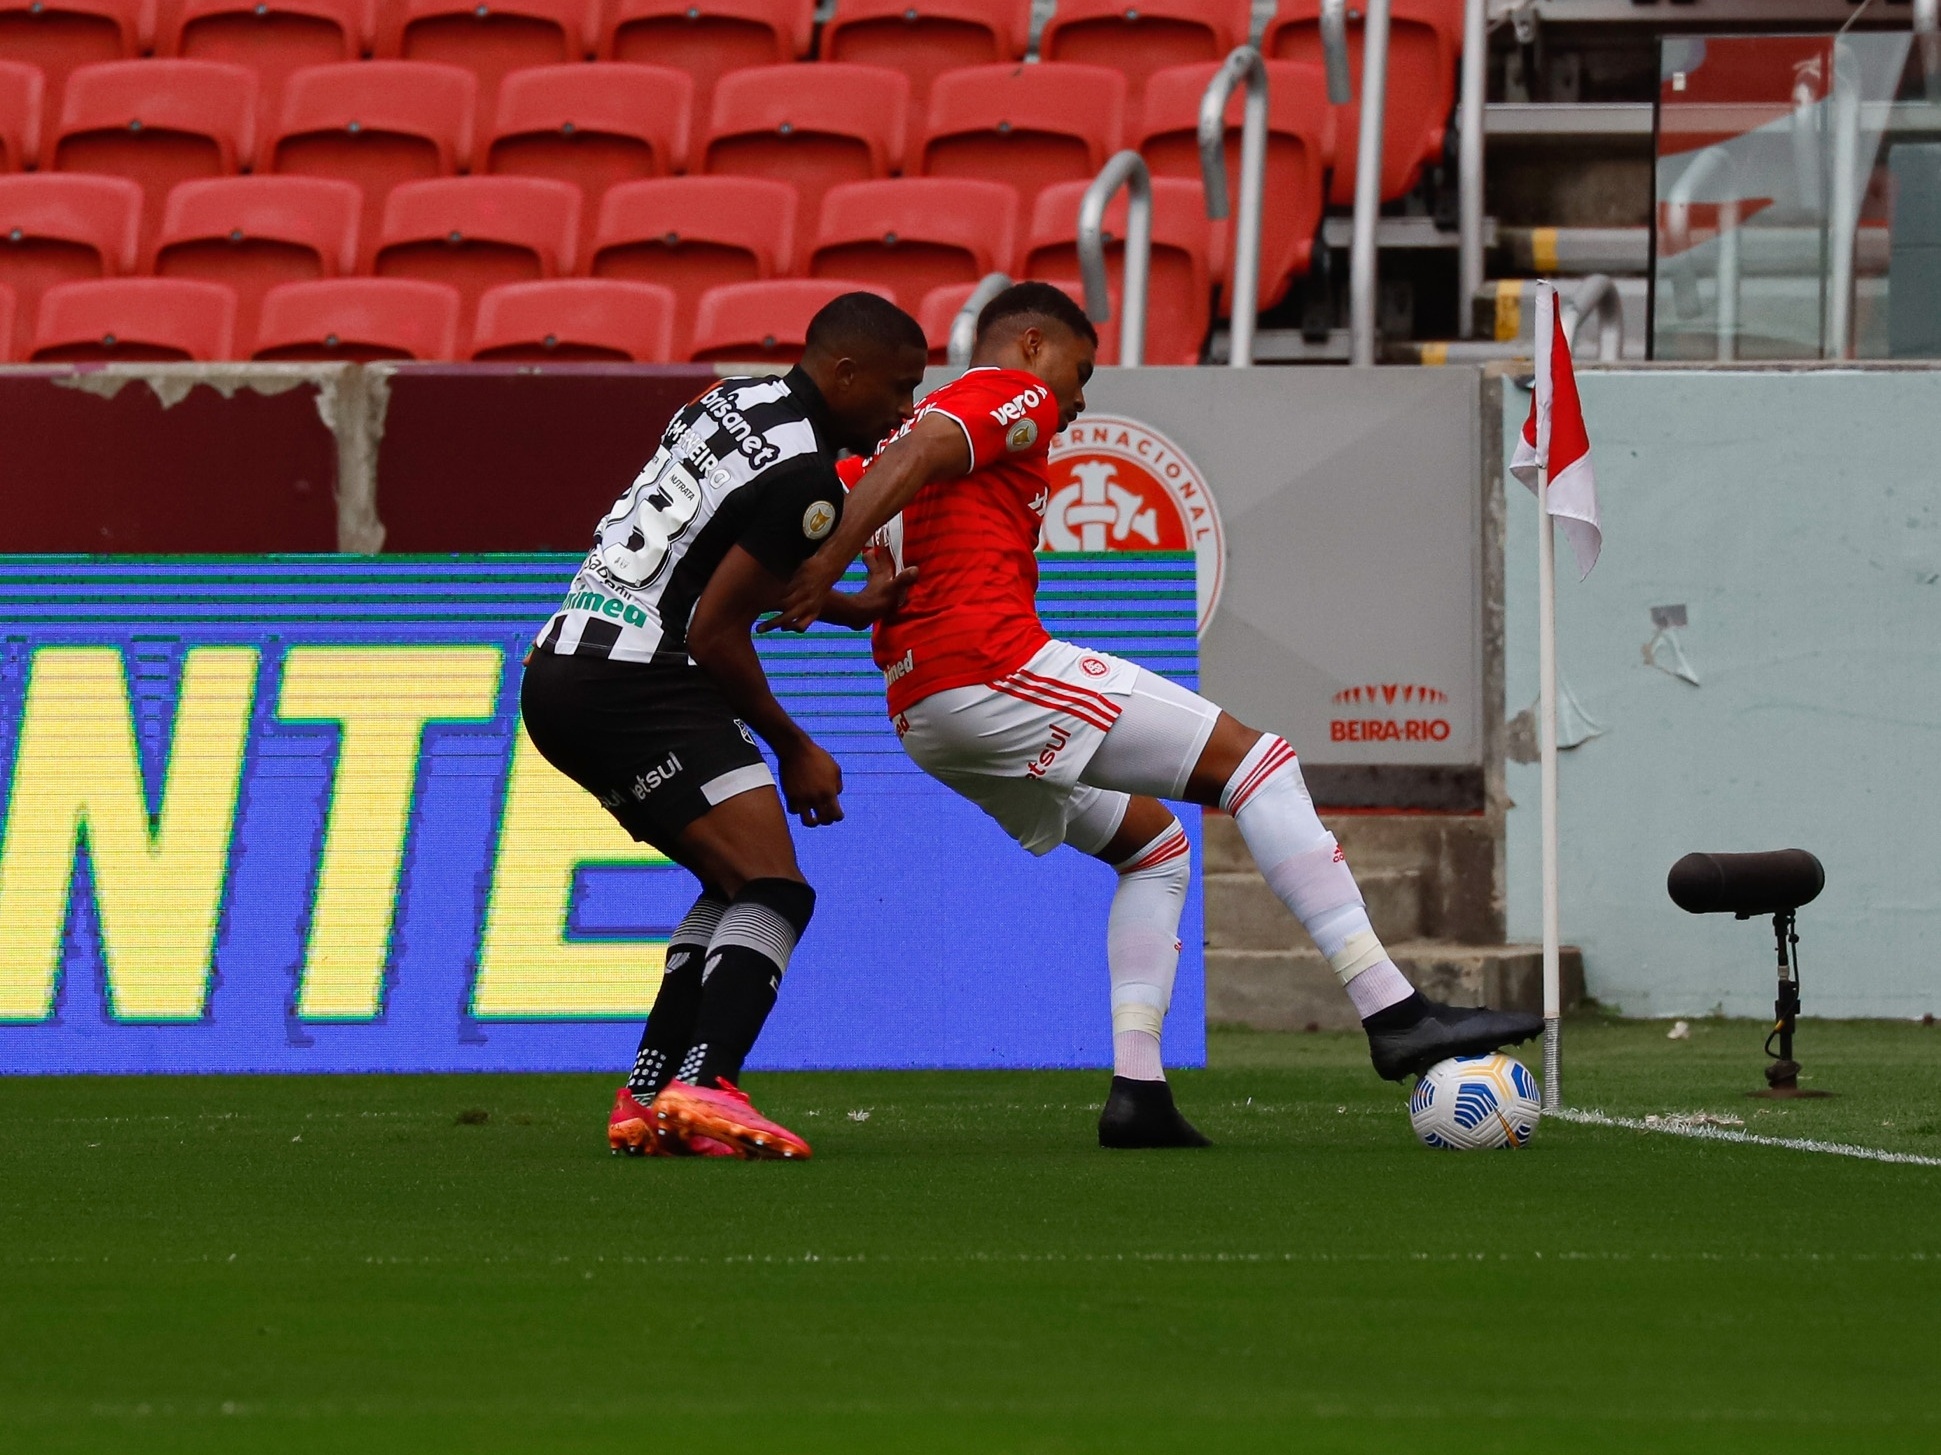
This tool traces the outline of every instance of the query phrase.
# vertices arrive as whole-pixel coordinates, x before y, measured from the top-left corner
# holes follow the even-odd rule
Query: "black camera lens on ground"
[[[1666,886],[1674,903],[1693,914],[1730,913],[1740,919],[1772,915],[1777,952],[1778,978],[1774,1025],[1766,1040],[1766,1053],[1772,1059],[1765,1071],[1768,1087],[1754,1096],[1777,1098],[1826,1096],[1827,1092],[1799,1088],[1800,1065],[1793,1055],[1793,1041],[1800,1004],[1796,910],[1818,897],[1826,881],[1821,861],[1805,850],[1791,849],[1758,853],[1717,854],[1693,853],[1683,857],[1671,868]]]

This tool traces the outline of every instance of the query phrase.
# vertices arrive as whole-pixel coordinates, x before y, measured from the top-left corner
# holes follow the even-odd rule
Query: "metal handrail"
[[[1459,215],[1459,337],[1470,338],[1475,330],[1475,312],[1472,302],[1484,283],[1484,142],[1487,70],[1487,0],[1465,0],[1458,145]]]
[[[1332,105],[1347,105],[1353,100],[1350,60],[1347,42],[1347,0],[1321,0],[1319,19],[1320,36],[1324,58],[1328,99]]]
[[[1581,325],[1594,314],[1599,322],[1598,362],[1618,362],[1622,355],[1624,327],[1622,301],[1612,277],[1602,273],[1586,276],[1563,307],[1562,321],[1566,337],[1574,354]]]
[[[1941,101],[1941,0],[1913,0],[1912,26],[1923,65],[1926,98],[1931,102]]]
[[[1852,352],[1855,254],[1860,184],[1858,169],[1860,78],[1857,59],[1850,47],[1836,39],[1830,100],[1832,160],[1826,215],[1829,238],[1829,270],[1824,351],[1828,357],[1846,359]]]
[[[1702,190],[1718,195],[1717,328],[1717,359],[1734,361],[1739,330],[1741,269],[1740,194],[1735,156],[1723,146],[1716,145],[1699,152],[1669,191],[1666,200],[1666,233],[1673,259],[1666,267],[1677,312],[1683,318],[1697,317],[1701,309],[1696,266],[1692,258],[1691,208],[1695,194]]]
[[[1197,131],[1207,217],[1218,222],[1230,214],[1225,161],[1225,113],[1232,91],[1244,79],[1247,86],[1239,172],[1240,199],[1233,251],[1229,367],[1246,368],[1252,365],[1259,290],[1261,222],[1269,113],[1268,74],[1258,49],[1242,45],[1231,52],[1210,81],[1202,97]]]
[[[993,271],[983,276],[953,319],[948,340],[947,357],[950,367],[961,369],[969,365],[974,349],[977,320],[983,309],[1000,291],[1011,286],[1012,280],[1005,272]]]
[[[1120,341],[1120,364],[1125,367],[1143,366],[1151,240],[1152,187],[1149,169],[1140,154],[1128,148],[1111,157],[1087,189],[1081,201],[1077,243],[1087,314],[1096,323],[1106,322],[1112,317],[1105,254],[1104,216],[1108,203],[1122,186],[1128,188],[1128,202]]]
[[[1390,0],[1367,0],[1364,28],[1363,74],[1350,266],[1350,305],[1351,364],[1371,367],[1376,361],[1376,310],[1377,274],[1376,231],[1380,203],[1390,12]]]

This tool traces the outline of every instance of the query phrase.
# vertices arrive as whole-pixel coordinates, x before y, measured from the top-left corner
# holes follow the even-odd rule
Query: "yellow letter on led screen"
[[[567,942],[564,932],[575,873],[585,863],[656,865],[669,862],[659,852],[632,841],[590,794],[559,773],[536,751],[521,725],[517,732],[472,1008],[479,1019],[642,1018],[651,1008],[664,965],[665,941]]]
[[[237,804],[258,660],[254,647],[200,647],[187,650],[158,813],[150,819],[122,652],[113,646],[41,647],[32,658],[0,854],[0,1020],[41,1020],[52,1010],[78,835],[86,833],[99,918],[109,1009],[118,1020],[193,1021],[203,1013]]]
[[[297,1007],[303,1019],[368,1020],[378,1013],[424,726],[434,720],[489,721],[495,712],[503,659],[497,646],[298,647],[285,657],[278,711],[284,721],[333,721],[340,725],[341,736]]]

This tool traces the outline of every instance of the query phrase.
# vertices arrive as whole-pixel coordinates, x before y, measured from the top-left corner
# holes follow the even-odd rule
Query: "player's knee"
[[[1122,879],[1135,877],[1175,885],[1183,891],[1190,880],[1191,848],[1182,825],[1176,817],[1170,817],[1165,828],[1115,867]]]
[[[798,939],[812,919],[817,896],[813,888],[801,880],[774,877],[747,880],[736,896],[737,902],[758,904],[768,909],[789,924]]]

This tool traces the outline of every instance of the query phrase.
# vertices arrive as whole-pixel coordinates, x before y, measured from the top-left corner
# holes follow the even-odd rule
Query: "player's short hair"
[[[918,322],[894,303],[872,292],[856,291],[841,295],[822,307],[811,320],[805,338],[806,349],[835,357],[857,357],[874,349],[911,348],[927,353],[927,341]]]
[[[1055,285],[1039,281],[1027,281],[1014,284],[1000,292],[987,303],[979,315],[976,326],[976,337],[980,343],[997,326],[1013,320],[1054,322],[1096,345],[1098,341],[1097,329],[1078,303]]]

